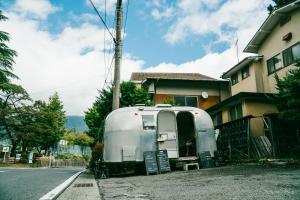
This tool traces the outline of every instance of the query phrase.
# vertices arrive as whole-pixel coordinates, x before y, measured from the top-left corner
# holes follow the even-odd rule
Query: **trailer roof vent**
[[[172,107],[172,105],[170,104],[156,104],[155,108],[156,107],[160,108],[163,107]]]
[[[135,104],[135,106],[145,106],[145,104]]]

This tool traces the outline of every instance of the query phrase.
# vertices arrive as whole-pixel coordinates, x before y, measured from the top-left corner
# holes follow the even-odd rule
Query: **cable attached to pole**
[[[93,7],[95,11],[101,20],[105,27],[108,31],[112,38],[114,42],[115,43],[116,43],[116,39],[115,38],[111,32],[107,25],[101,16],[99,12],[92,1],[93,0],[89,0],[90,3]]]

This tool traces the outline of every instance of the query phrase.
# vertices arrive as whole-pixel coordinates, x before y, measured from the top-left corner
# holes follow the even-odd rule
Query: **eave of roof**
[[[247,45],[243,51],[243,52],[254,53],[258,53],[259,48],[266,38],[272,31],[282,18],[283,17],[288,13],[300,7],[300,0],[296,1],[276,10],[271,13],[263,23],[259,29]]]
[[[183,79],[174,79],[158,78],[146,78],[146,79],[142,81],[142,84],[148,83],[152,81],[161,81],[159,80],[168,81],[185,81],[200,82],[208,82],[213,83],[211,82],[225,83],[229,83],[229,81],[228,80],[224,80],[223,78],[223,80],[219,79],[212,80],[206,79],[208,80],[199,80]]]
[[[251,56],[244,58],[244,59],[234,66],[227,71],[222,74],[221,78],[225,79],[230,77],[231,75],[235,73],[242,68],[247,65],[251,63],[255,60],[258,60],[262,58],[262,56]]]
[[[217,104],[207,109],[206,111],[210,113],[217,111],[221,108],[224,107],[230,106],[232,102],[233,103],[236,102],[240,100],[247,99],[259,99],[267,101],[271,101],[271,99],[269,99],[275,95],[272,93],[263,93],[245,92],[241,92],[237,94],[228,98]]]
[[[132,72],[130,80],[133,81],[141,81],[147,79],[145,78],[168,79],[181,79],[198,80],[216,80],[216,79],[202,74],[196,73],[169,73],[151,72]]]

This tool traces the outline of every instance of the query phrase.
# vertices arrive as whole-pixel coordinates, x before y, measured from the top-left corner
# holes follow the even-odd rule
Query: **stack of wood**
[[[258,158],[268,157],[272,156],[272,148],[271,144],[269,140],[266,136],[260,136],[251,139],[252,143],[252,152],[254,157],[260,157]]]

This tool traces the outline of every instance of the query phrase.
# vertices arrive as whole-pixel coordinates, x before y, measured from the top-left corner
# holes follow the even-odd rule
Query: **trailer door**
[[[161,150],[167,150],[169,159],[170,158],[178,158],[178,154],[177,135],[176,114],[172,111],[163,110],[158,113],[157,118],[157,134],[158,149]]]

